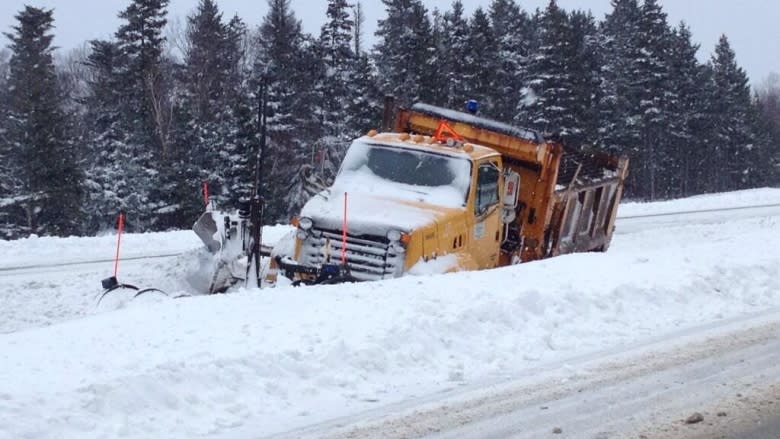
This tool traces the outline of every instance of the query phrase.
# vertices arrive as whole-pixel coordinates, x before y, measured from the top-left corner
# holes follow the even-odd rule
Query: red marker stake
[[[204,203],[207,207],[209,203],[209,195],[208,188],[208,184],[207,182],[203,182],[202,189],[204,201]]]
[[[121,240],[121,236],[123,232],[124,226],[124,214],[120,212],[118,220],[118,226],[117,245],[115,259],[114,270],[113,274],[116,278],[118,271],[118,266],[120,251]]]

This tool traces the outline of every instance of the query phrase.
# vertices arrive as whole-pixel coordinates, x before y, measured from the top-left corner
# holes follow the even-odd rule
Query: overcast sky
[[[695,41],[701,45],[699,57],[702,61],[708,59],[721,34],[726,34],[736,52],[739,64],[746,70],[754,84],[760,83],[772,72],[780,73],[780,0],[660,0],[672,25],[684,21],[691,27]],[[110,37],[119,25],[117,13],[126,7],[130,0],[0,0],[0,31],[7,32],[15,22],[13,17],[25,4],[55,9],[55,44],[64,49],[74,48],[91,39]],[[266,0],[216,0],[226,16],[238,13],[249,25],[258,25],[267,9]],[[307,32],[317,34],[325,18],[326,0],[292,0],[292,5]],[[558,0],[559,5],[566,9],[590,9],[599,21],[611,9],[610,0]],[[385,14],[381,0],[362,0],[366,13],[366,29],[364,37],[372,46],[376,21]],[[182,19],[194,9],[199,0],[170,0],[169,13]],[[545,7],[549,0],[518,0],[519,4],[528,11]],[[487,8],[491,0],[462,0],[468,13],[480,6]],[[422,0],[430,8],[448,9],[452,0]],[[1,38],[0,46],[7,45],[7,39]]]

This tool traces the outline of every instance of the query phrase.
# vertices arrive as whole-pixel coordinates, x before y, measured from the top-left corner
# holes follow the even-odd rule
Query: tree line
[[[168,24],[167,0],[127,0],[128,6],[118,14],[122,22],[111,40],[97,40],[63,58],[55,58],[53,11],[27,6],[16,15],[16,25],[6,33],[8,48],[0,53],[0,237],[12,238],[36,234],[57,235],[90,234],[112,227],[118,211],[126,212],[130,231],[142,231],[189,227],[204,206],[202,186],[207,181],[211,200],[228,209],[250,195],[258,145],[258,89],[265,83],[268,107],[268,148],[263,171],[268,221],[286,221],[322,184],[332,179],[351,139],[380,124],[382,96],[391,94],[404,106],[419,101],[461,110],[466,99],[479,100],[482,115],[561,137],[569,149],[586,149],[593,146],[628,155],[632,161],[627,197],[651,200],[777,184],[780,137],[780,83],[770,80],[754,94],[726,36],[722,36],[708,63],[699,63],[689,27],[682,23],[672,27],[657,0],[613,0],[613,10],[600,22],[586,11],[565,11],[552,0],[545,9],[525,11],[513,0],[497,0],[467,16],[460,0],[445,11],[428,11],[420,0],[381,0],[386,14],[378,23],[374,47],[365,48],[363,6],[344,0],[327,0],[327,18],[318,36],[305,33],[288,0],[268,0],[268,11],[258,29],[250,29],[240,17],[225,17],[214,0],[201,0],[182,28]]]

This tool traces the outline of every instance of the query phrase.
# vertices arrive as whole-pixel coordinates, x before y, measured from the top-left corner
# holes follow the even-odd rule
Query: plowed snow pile
[[[0,437],[166,437],[257,437],[473,383],[509,377],[531,367],[660,336],[687,327],[780,306],[780,214],[777,210],[746,218],[719,220],[702,224],[681,216],[674,224],[616,235],[609,252],[573,255],[490,271],[409,277],[391,281],[302,288],[244,289],[229,295],[141,301],[116,311],[96,311],[90,302],[111,267],[71,266],[49,271],[0,271],[0,372]],[[666,203],[627,206],[620,215],[695,209],[702,202],[710,208],[740,206],[760,198],[763,203],[780,203],[780,190],[765,189]],[[49,240],[45,247],[28,241],[0,242],[0,266],[14,266],[14,255],[68,254],[68,247],[87,248],[104,238]],[[137,262],[126,270],[127,282],[133,274],[150,283],[184,286],[173,279],[183,264],[181,257]],[[156,240],[154,252],[182,251],[182,231]]]

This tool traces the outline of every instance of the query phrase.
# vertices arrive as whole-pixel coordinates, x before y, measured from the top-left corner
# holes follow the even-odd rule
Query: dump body
[[[519,259],[524,262],[572,252],[604,250],[609,246],[628,165],[628,159],[596,151],[587,153],[566,152],[561,144],[544,138],[533,130],[523,129],[467,114],[417,103],[412,109],[401,109],[396,119],[394,131],[432,134],[442,121],[446,121],[464,139],[493,149],[501,155],[504,167],[520,174],[520,191],[514,220],[506,225],[499,265],[507,265]]]
[[[560,143],[545,139],[535,131],[510,126],[469,114],[419,104],[409,109],[399,109],[389,133],[372,133],[354,141],[332,187],[310,200],[302,210],[293,261],[285,265],[295,272],[298,279],[311,280],[315,272],[307,268],[337,264],[346,266],[356,280],[375,280],[401,276],[409,272],[441,272],[491,268],[573,252],[605,250],[609,245],[627,168],[627,159],[600,153],[567,153]]]

